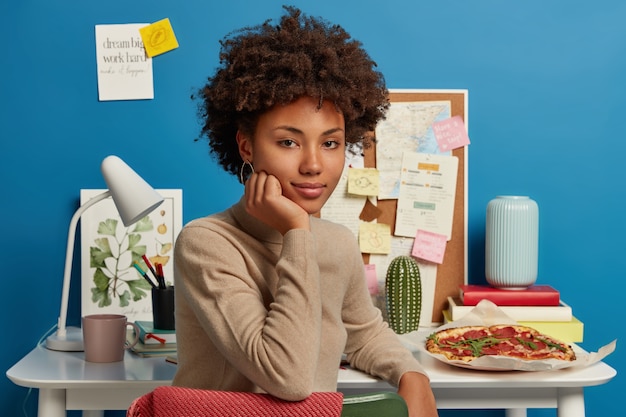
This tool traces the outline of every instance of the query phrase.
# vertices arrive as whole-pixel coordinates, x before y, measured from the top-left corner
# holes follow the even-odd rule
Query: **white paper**
[[[339,182],[334,191],[323,207],[320,213],[321,218],[346,226],[352,231],[358,240],[360,222],[359,217],[365,204],[367,197],[363,196],[348,194],[348,171],[350,167],[359,168],[364,168],[364,159],[362,153],[362,146],[353,145],[346,150],[346,159],[343,171]]]
[[[120,100],[154,99],[152,60],[146,55],[142,39],[138,30],[148,24],[142,23],[133,24],[95,25],[95,34],[99,101]]]
[[[404,152],[402,162],[402,172],[396,216],[395,236],[415,237],[418,229],[447,236],[448,241],[451,237],[456,190],[456,184],[458,168],[458,158],[454,156],[435,155],[411,152]]]

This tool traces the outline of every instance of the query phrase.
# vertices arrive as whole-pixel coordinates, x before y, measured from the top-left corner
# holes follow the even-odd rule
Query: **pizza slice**
[[[489,355],[513,357],[524,360],[535,360],[556,359],[566,361],[574,361],[576,357],[575,353],[570,345],[544,334],[530,327],[518,325],[504,324],[489,326],[467,326],[445,329],[431,334],[426,341],[426,349],[431,353],[444,355],[448,360],[459,360],[467,363],[481,356]]]

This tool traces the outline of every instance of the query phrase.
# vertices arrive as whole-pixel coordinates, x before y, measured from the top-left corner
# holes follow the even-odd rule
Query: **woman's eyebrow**
[[[291,133],[304,134],[302,130],[292,126],[286,125],[282,125],[274,128],[273,130],[285,130],[291,132]],[[344,129],[340,127],[335,127],[337,128],[332,128],[322,132],[321,136],[325,136],[333,134],[339,132],[344,132]]]
[[[303,131],[295,127],[287,125],[281,125],[279,126],[278,126],[273,129],[274,131],[279,130],[285,130],[293,133],[297,133],[302,134],[303,132]]]
[[[339,132],[344,132],[344,129],[339,127],[337,127],[328,130],[322,133],[324,134],[321,135],[325,136],[333,134]]]

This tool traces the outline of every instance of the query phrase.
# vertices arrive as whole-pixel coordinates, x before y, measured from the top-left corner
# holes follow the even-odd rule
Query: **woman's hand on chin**
[[[249,214],[275,229],[283,235],[290,230],[295,229],[301,229],[310,230],[309,215],[303,208],[283,195],[282,188],[278,179],[274,175],[269,175],[263,171],[252,173],[245,185],[245,191],[246,209]]]

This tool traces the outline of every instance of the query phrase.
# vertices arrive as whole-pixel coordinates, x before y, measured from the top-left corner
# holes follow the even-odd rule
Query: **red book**
[[[483,299],[489,300],[499,306],[558,306],[560,302],[560,292],[548,285],[533,285],[524,289],[508,289],[498,288],[487,285],[460,285],[460,297],[464,305],[468,306],[473,306]]]

